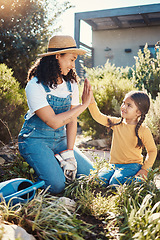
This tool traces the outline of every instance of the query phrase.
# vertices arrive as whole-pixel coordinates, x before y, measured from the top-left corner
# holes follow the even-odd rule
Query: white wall
[[[148,45],[155,45],[160,39],[160,26],[156,26],[158,27],[148,27],[138,28],[122,29],[102,31],[93,31],[92,36],[92,46],[94,49],[94,67],[97,66],[103,65],[106,63],[107,59],[109,59],[111,63],[116,65],[117,67],[126,66],[133,66],[135,63],[134,56],[137,56],[137,53],[139,49],[139,46],[144,45],[148,42]],[[126,53],[124,50],[129,48],[133,50],[132,51],[131,53]],[[111,48],[111,51],[104,51],[107,47]]]

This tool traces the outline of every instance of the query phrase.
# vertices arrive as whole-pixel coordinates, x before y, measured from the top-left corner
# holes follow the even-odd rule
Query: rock
[[[107,139],[106,138],[104,139],[99,139],[87,141],[87,144],[92,146],[100,148],[104,148],[107,147]]]
[[[1,224],[0,227],[0,237],[2,236],[1,240],[17,240],[15,239],[24,240],[36,240],[33,236],[29,234],[22,228],[18,226],[13,224],[11,225]]]
[[[0,156],[0,165],[3,165],[5,163],[5,159],[4,158]]]
[[[64,207],[73,212],[76,210],[76,202],[73,200],[69,198],[65,197],[61,197],[57,200],[57,204],[63,205]]]

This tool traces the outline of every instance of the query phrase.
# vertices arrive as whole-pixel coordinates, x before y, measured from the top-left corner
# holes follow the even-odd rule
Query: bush
[[[120,106],[124,97],[126,93],[134,89],[131,79],[132,74],[130,72],[130,68],[126,67],[127,68],[117,68],[113,65],[108,62],[103,66],[90,69],[85,68],[86,71],[93,90],[94,96],[98,106],[101,112],[108,115],[120,116]],[[91,116],[88,110],[86,110],[79,116],[79,122],[85,135],[92,136],[92,138],[103,138],[107,132],[105,127],[96,122]],[[82,85],[79,91],[82,92]]]
[[[156,58],[151,58],[151,53],[149,49],[148,48],[147,43],[145,47],[144,46],[144,51],[139,50],[138,55],[138,57],[135,57],[136,62],[135,66],[135,70],[133,69],[132,68],[133,74],[133,80],[138,88],[140,89],[144,88],[146,89],[148,93],[150,93],[153,99],[155,99],[158,93],[159,91],[160,93],[160,54],[159,47],[157,47]]]
[[[12,70],[8,68],[5,64],[0,64],[0,139],[1,143],[8,143],[11,139],[10,140],[9,130],[11,134],[14,138],[17,135],[21,128],[23,121],[23,116],[27,109],[26,100],[24,89],[20,89],[19,83],[16,80],[13,76],[13,74]]]
[[[150,109],[146,117],[146,121],[145,119],[147,125],[150,129],[152,133],[158,150],[158,154],[157,158],[159,158],[160,154],[160,137],[159,139],[160,133],[160,94],[159,92],[155,100],[151,100],[151,104]]]

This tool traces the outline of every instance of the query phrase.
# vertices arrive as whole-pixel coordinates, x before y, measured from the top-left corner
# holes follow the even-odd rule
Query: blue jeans
[[[47,126],[36,114],[29,119],[25,121],[23,126],[19,134],[18,140],[20,153],[22,156],[35,171],[39,179],[45,181],[45,187],[50,186],[49,191],[53,193],[59,193],[64,190],[66,180],[64,175],[63,170],[54,155],[62,151],[67,149],[67,139],[65,125],[56,130],[53,129]],[[69,110],[71,103],[71,97],[69,94],[67,98],[61,98],[51,95],[48,87],[44,86],[45,89],[48,94],[47,97],[49,104],[53,109],[56,115]],[[77,163],[77,175],[82,174],[89,175],[91,169],[93,169],[92,162],[82,153],[75,147],[74,152]],[[71,84],[67,83],[70,91],[71,91],[70,85]]]
[[[99,178],[103,180],[107,186],[108,185],[119,184],[117,185],[124,184],[126,182],[127,182],[131,181],[138,171],[141,169],[142,165],[137,163],[132,163],[130,164],[110,164],[110,169],[106,168],[102,170],[99,174]]]

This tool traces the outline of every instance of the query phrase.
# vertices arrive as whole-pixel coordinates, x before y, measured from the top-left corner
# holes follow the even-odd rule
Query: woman
[[[77,131],[77,116],[87,108],[90,102],[91,96],[90,90],[88,87],[84,87],[84,91],[86,98],[79,105],[78,80],[75,70],[75,61],[78,55],[82,55],[86,53],[85,51],[76,47],[75,40],[70,36],[57,35],[50,39],[48,47],[48,52],[40,55],[41,58],[37,60],[33,67],[32,66],[28,73],[28,83],[26,87],[26,93],[29,110],[25,116],[25,122],[19,134],[19,150],[22,156],[35,171],[39,179],[45,181],[45,187],[50,186],[49,191],[53,193],[59,193],[64,189],[66,180],[74,180],[77,174],[83,174],[88,175],[93,168],[92,164],[85,155],[80,152],[74,145]]]

